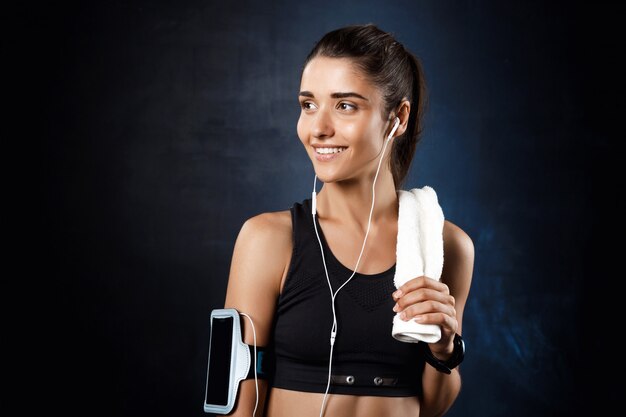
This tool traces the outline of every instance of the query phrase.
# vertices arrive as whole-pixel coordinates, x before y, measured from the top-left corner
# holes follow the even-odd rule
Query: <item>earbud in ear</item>
[[[400,121],[399,117],[396,117],[395,120],[394,125],[390,133],[389,134],[387,139],[388,141],[392,139],[393,135],[399,126],[400,122]]]

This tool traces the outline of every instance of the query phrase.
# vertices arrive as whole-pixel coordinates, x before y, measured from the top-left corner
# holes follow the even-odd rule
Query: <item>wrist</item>
[[[450,350],[440,351],[435,350],[431,349],[431,354],[438,360],[442,361],[446,361],[450,359],[453,355],[454,354],[453,345]]]
[[[463,361],[465,353],[465,345],[461,335],[455,334],[453,341],[453,350],[451,354],[447,359],[443,357],[443,353],[441,358],[436,357],[430,349],[429,344],[421,342],[422,346],[422,350],[425,362],[429,364],[439,371],[448,374]]]
[[[445,345],[443,348],[437,344],[429,344],[428,347],[433,356],[438,360],[445,361],[449,359],[453,356],[454,352],[454,339],[451,339],[449,344]]]

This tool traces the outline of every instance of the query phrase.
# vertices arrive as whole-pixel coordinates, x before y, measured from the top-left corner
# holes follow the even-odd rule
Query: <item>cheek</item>
[[[307,142],[307,137],[306,132],[307,130],[305,121],[301,115],[298,120],[296,128],[297,128],[297,133],[300,140],[305,146]]]
[[[362,134],[362,127],[357,123],[345,123],[341,128],[342,133],[344,137],[349,138],[349,140],[353,142],[358,141]]]
[[[362,122],[358,123],[350,122],[342,125],[340,129],[342,136],[347,140],[351,147],[358,149],[364,149],[367,145],[367,137],[368,133],[365,124]]]
[[[378,138],[372,132],[375,130],[366,124],[352,124],[346,127],[345,125],[344,134],[352,140],[350,140],[353,146],[360,149],[363,155],[368,158],[373,154],[376,154],[379,150],[381,144],[382,146],[382,141],[377,140]]]

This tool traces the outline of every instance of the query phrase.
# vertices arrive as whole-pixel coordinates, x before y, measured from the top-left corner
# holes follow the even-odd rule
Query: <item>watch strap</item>
[[[453,343],[454,349],[451,357],[446,360],[440,360],[433,355],[427,343],[420,342],[425,361],[439,371],[450,375],[452,369],[456,368],[463,361],[465,353],[465,346],[464,341],[459,334],[455,334]]]

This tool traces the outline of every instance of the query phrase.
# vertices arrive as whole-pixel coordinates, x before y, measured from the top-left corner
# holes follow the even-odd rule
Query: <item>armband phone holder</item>
[[[210,328],[209,349],[204,407],[204,413],[229,414],[235,405],[239,386],[241,381],[255,376],[255,368],[251,364],[254,358],[253,347],[243,342],[242,337],[240,315],[236,309],[213,309],[210,318]],[[268,379],[267,365],[264,359],[265,349],[257,347],[257,360],[256,373],[258,379]]]

